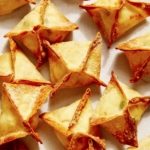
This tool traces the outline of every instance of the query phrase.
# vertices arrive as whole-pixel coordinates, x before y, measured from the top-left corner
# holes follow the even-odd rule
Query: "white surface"
[[[127,85],[132,88],[136,90],[143,95],[150,95],[150,82],[145,82],[147,81],[141,80],[134,84],[130,84],[129,80],[132,76],[132,74],[127,60],[124,54],[118,50],[115,49],[116,44],[122,41],[128,40],[132,38],[145,33],[150,32],[150,18],[144,21],[135,27],[130,30],[116,41],[108,51],[107,47],[107,43],[103,40],[102,60],[101,79],[107,84],[111,76],[112,69],[118,77],[119,80]],[[93,40],[93,39],[98,31],[97,27],[89,16],[86,11],[79,8],[79,4],[81,4],[81,0],[51,0],[63,14],[69,19],[74,22],[79,26],[79,30],[74,31],[68,35],[67,39],[70,40],[82,41]],[[56,137],[52,128],[45,123],[39,119],[38,132],[43,142],[43,144],[38,143],[30,136],[23,138],[29,149],[30,150],[65,150],[65,149]],[[9,46],[8,39],[3,37],[3,35],[10,31],[21,19],[25,15],[31,10],[32,5],[25,5],[12,13],[8,15],[2,16],[0,18],[0,54],[1,54],[8,50]],[[40,114],[44,112],[56,109],[71,103],[76,100],[80,98],[85,91],[87,87],[81,87],[73,89],[62,90],[52,99],[47,101],[43,106],[40,112]],[[140,123],[138,126],[138,139],[140,140],[146,136],[150,135],[150,127],[149,129],[150,121],[150,107],[144,114]],[[118,143],[117,140],[104,131],[102,131],[106,140],[107,150],[126,150],[125,146]],[[100,98],[104,89],[103,87],[99,87],[94,85],[89,86],[92,91],[91,99],[94,105],[95,105]],[[41,69],[42,74],[47,78],[49,77],[48,71],[48,67],[46,63]]]

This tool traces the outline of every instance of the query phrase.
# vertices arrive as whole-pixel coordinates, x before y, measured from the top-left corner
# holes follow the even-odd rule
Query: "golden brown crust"
[[[141,141],[140,139],[138,148],[134,147],[128,147],[127,150],[144,150],[142,149],[148,150],[150,146],[150,136],[146,136],[148,137],[144,137]]]
[[[110,133],[121,143],[127,145],[125,144],[132,146],[138,147],[137,134],[137,125],[134,118],[131,118],[129,113],[127,109],[122,116],[115,117],[115,118],[109,121],[102,123],[101,124],[102,127],[104,128]]]
[[[88,88],[80,101],[79,105],[77,107],[73,117],[70,123],[69,122],[68,130],[69,130],[76,124],[77,124],[78,121],[80,117],[81,112],[82,114],[82,109],[84,109],[84,107],[85,107],[88,100],[91,94],[91,90],[89,89]]]

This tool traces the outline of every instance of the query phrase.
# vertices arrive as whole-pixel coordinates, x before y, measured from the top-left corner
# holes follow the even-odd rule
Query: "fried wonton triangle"
[[[59,89],[64,88],[69,88],[88,85],[94,83],[105,86],[105,83],[99,79],[100,75],[100,71],[101,67],[100,62],[101,64],[101,49],[102,43],[100,33],[98,33],[93,41],[89,41],[83,42],[73,41],[58,43],[51,45],[46,41],[44,43],[45,47],[48,49],[49,55],[50,76],[50,80],[53,85],[54,85],[54,89],[52,95],[54,95]]]
[[[10,39],[10,46],[12,57],[13,72],[13,76],[12,81],[14,83],[24,83],[37,84],[35,85],[42,84],[50,84],[50,82],[43,78],[43,77],[39,71],[38,71],[34,65],[20,49],[12,39]]]
[[[146,77],[146,76],[150,75],[150,39],[150,33],[146,34],[141,36],[139,36],[128,41],[119,43],[116,47],[116,49],[118,49],[124,52],[129,62],[131,69],[133,73],[133,78],[129,81],[132,82],[136,82],[142,78]]]
[[[13,101],[14,105],[14,106],[23,119],[24,120],[29,120],[31,116],[32,116],[36,113],[38,109],[40,109],[43,104],[47,98],[50,92],[51,88],[49,85],[45,85],[37,86],[22,84],[14,84],[6,83],[2,86],[6,89],[10,99]]]
[[[0,145],[8,142],[18,138],[23,137],[30,134],[37,140],[42,143],[42,142],[38,135],[35,131],[36,126],[37,128],[38,120],[38,114],[37,116],[38,111],[46,100],[50,92],[51,88],[49,85],[33,86],[34,85],[19,84],[3,83],[2,103],[1,107],[0,120],[0,127],[1,125],[0,132]]]
[[[62,14],[61,14],[51,1],[47,0],[41,0],[30,13],[25,16],[18,24],[14,29],[5,35],[5,37],[12,37],[23,44],[24,45],[38,58],[38,65],[41,65],[42,61],[46,58],[46,50],[45,52],[42,46],[42,40],[45,39],[49,41],[50,43],[54,43],[63,41],[66,36],[69,32],[74,30],[78,28],[76,24],[71,22]]]
[[[110,46],[114,41],[128,30],[134,26],[138,24],[145,19],[150,15],[150,3],[143,2],[139,2],[139,0],[133,0],[135,1],[127,0],[98,0],[92,4],[84,4],[80,6],[81,8],[85,9],[99,28],[101,32],[107,41],[108,43],[108,49]]]
[[[127,150],[149,150],[150,148],[150,136],[148,136],[146,137],[139,142],[139,147],[138,148],[132,147],[127,148]]]
[[[120,143],[129,145],[137,147],[138,146],[137,137],[137,124],[141,117],[141,116],[144,112],[149,104],[150,98],[150,97],[143,97],[137,92],[131,89],[122,83],[118,81],[116,76],[115,76],[113,72],[112,71],[112,76],[110,81],[99,102],[95,110],[95,116],[92,116],[90,121],[92,126],[93,125],[97,125],[99,124],[103,127],[119,141]]]
[[[28,3],[28,2],[34,4],[35,4],[35,0],[18,0],[20,1],[16,0],[12,0],[10,1],[4,0],[0,0],[0,16],[3,15],[4,15],[8,14],[12,12],[16,9]]]
[[[71,104],[67,106],[58,109],[51,112],[46,112],[40,115],[41,120],[42,119],[53,128],[54,128],[56,134],[58,138],[67,149],[74,150],[82,150],[89,149],[89,147],[93,147],[94,148],[98,147],[104,149],[105,149],[105,144],[104,139],[101,138],[101,136],[100,131],[98,126],[91,127],[89,121],[89,119],[93,112],[93,110],[90,99],[90,89],[87,89],[84,95],[83,95],[82,99],[78,100]]]

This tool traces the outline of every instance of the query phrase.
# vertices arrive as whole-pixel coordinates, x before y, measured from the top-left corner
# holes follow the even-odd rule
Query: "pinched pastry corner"
[[[56,110],[50,112],[46,112],[40,115],[40,118],[53,128],[58,138],[63,145],[69,150],[80,150],[91,149],[89,150],[96,149],[100,149],[105,150],[106,148],[105,141],[102,137],[100,131],[99,126],[97,126],[91,127],[90,124],[89,119],[93,113],[93,110],[92,105],[90,99],[90,89],[87,89],[82,98],[65,107],[60,108]]]

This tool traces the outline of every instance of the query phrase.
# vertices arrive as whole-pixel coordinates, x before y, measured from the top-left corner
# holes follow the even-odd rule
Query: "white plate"
[[[132,76],[132,74],[127,60],[124,54],[118,50],[115,50],[115,47],[119,42],[128,40],[137,36],[145,33],[150,32],[150,18],[147,18],[147,20],[142,22],[134,28],[130,29],[127,33],[122,36],[113,44],[109,50],[107,48],[107,44],[105,40],[103,40],[102,61],[101,78],[106,84],[110,80],[111,74],[112,69],[118,77],[119,80],[140,93],[145,96],[150,96],[150,82],[145,82],[147,81],[141,80],[134,84],[129,83],[129,80]],[[89,16],[85,10],[79,8],[79,4],[81,4],[81,0],[51,0],[63,14],[70,20],[75,23],[79,26],[79,30],[74,31],[68,35],[68,40],[85,41],[92,41],[98,31],[99,31],[97,27]],[[36,141],[30,136],[23,138],[29,150],[66,150],[58,140],[54,133],[53,129],[45,123],[39,119],[38,132],[44,144],[40,144]],[[33,5],[25,5],[12,13],[4,16],[0,16],[0,55],[9,49],[9,44],[8,39],[3,37],[3,35],[10,31],[23,17],[25,15],[30,11]],[[80,98],[85,91],[87,87],[78,87],[80,88],[68,89],[60,90],[58,94],[54,98],[50,100],[48,99],[46,103],[45,103],[40,111],[40,114],[44,112],[53,110],[69,104],[76,100]],[[141,121],[138,126],[138,139],[140,140],[146,136],[150,135],[150,127],[149,129],[150,121],[150,109],[147,109],[143,116]],[[102,131],[103,135],[106,140],[107,150],[125,150],[127,146],[124,146],[118,143],[117,140],[104,131]],[[103,92],[104,88],[93,85],[89,85],[92,91],[91,99],[93,103],[93,107],[98,102]],[[48,69],[48,65],[46,63],[40,70],[45,78],[49,79]],[[39,2],[39,0],[36,1]]]

